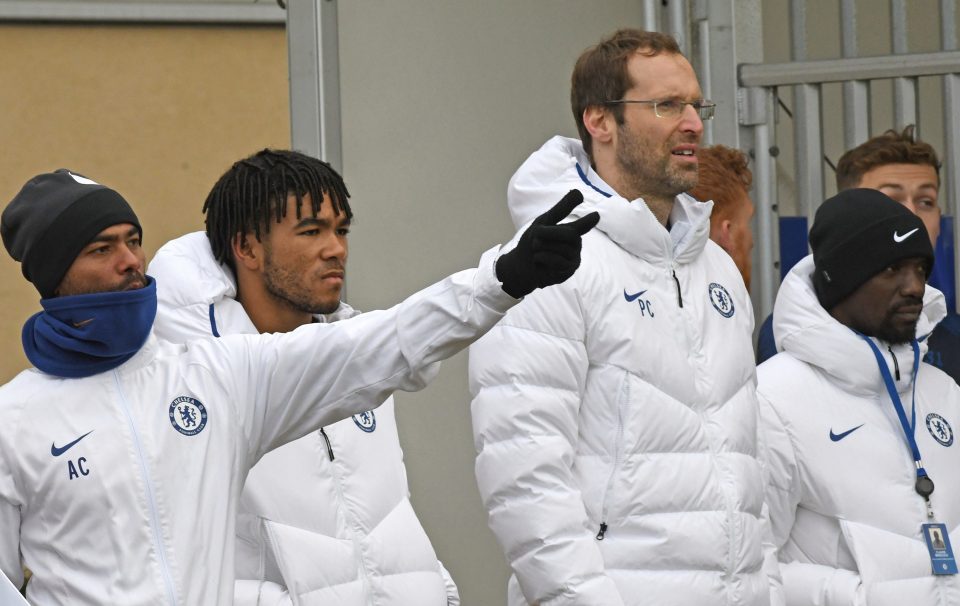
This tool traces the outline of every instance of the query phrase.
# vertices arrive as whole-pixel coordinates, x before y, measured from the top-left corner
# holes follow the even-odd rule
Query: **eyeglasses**
[[[634,103],[641,104],[648,104],[652,105],[656,116],[660,118],[668,118],[672,119],[679,118],[683,113],[685,106],[689,105],[696,110],[701,120],[709,120],[713,118],[715,113],[716,103],[706,100],[686,101],[682,101],[674,99],[664,100],[636,100],[620,99],[622,100],[605,101],[603,105],[628,104]]]

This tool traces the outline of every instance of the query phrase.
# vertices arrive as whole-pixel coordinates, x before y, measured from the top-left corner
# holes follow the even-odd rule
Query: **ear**
[[[231,243],[231,250],[234,257],[237,268],[243,267],[249,270],[254,271],[258,270],[261,266],[263,255],[263,250],[262,243],[257,240],[254,234],[250,233],[239,233],[235,235]]]
[[[606,106],[594,105],[584,109],[583,116],[583,120],[585,127],[590,134],[594,143],[607,144],[613,141],[614,134],[617,126],[615,118],[612,113]]]
[[[726,251],[729,253],[734,249],[734,244],[731,231],[732,231],[732,221],[729,219],[722,219],[717,225],[715,241]]]

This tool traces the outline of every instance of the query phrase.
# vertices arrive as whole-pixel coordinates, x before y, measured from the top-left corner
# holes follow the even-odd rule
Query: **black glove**
[[[498,259],[495,268],[497,278],[501,281],[503,290],[514,298],[522,298],[536,289],[560,283],[571,277],[580,264],[581,237],[598,223],[600,217],[597,212],[593,212],[573,222],[558,225],[584,198],[579,190],[571,190],[553,207],[535,219],[530,226],[521,236],[515,248]]]

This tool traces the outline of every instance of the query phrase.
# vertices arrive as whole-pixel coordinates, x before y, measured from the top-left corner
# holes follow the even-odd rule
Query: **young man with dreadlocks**
[[[238,511],[236,604],[309,603],[351,605],[380,604],[434,606],[460,604],[456,585],[439,561],[411,505],[391,397],[376,409],[324,427],[265,455],[248,475]],[[347,235],[353,214],[342,178],[326,163],[294,151],[264,150],[234,164],[216,183],[205,202],[206,234],[197,231],[165,244],[157,253],[148,271],[160,283],[156,333],[176,343],[211,335],[287,332],[311,322],[332,322],[358,313],[340,300],[348,249]],[[292,194],[302,193],[300,207]]]
[[[25,567],[33,571],[25,596],[33,605],[80,604],[227,606],[233,604],[238,503],[248,471],[266,452],[332,423],[367,411],[397,389],[422,389],[434,364],[468,345],[498,321],[507,310],[532,291],[567,279],[579,265],[581,234],[596,225],[597,215],[557,225],[583,198],[573,191],[520,234],[514,247],[487,251],[476,269],[458,272],[391,308],[332,323],[311,323],[289,333],[228,335],[173,345],[153,335],[159,281],[145,274],[140,221],[120,194],[83,176],[63,169],[31,178],[1,214],[0,231],[5,247],[40,293],[43,310],[25,322],[23,349],[34,366],[0,388],[0,571],[20,587]],[[267,232],[263,229],[234,238],[239,263],[249,268],[265,261]],[[307,191],[282,192],[281,219],[293,214]],[[301,218],[317,216],[312,200],[301,212]],[[345,541],[337,545],[342,558],[355,546]],[[336,272],[328,270],[318,279],[333,280]],[[295,528],[282,527],[276,533],[298,534]]]

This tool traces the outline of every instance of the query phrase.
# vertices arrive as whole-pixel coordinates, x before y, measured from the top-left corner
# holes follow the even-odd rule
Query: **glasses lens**
[[[711,102],[705,101],[700,103],[698,109],[701,120],[709,120],[714,117],[715,109],[715,104]]]
[[[654,108],[657,116],[663,118],[675,118],[681,115],[685,106],[684,102],[673,100],[665,100],[667,101],[654,102]]]

